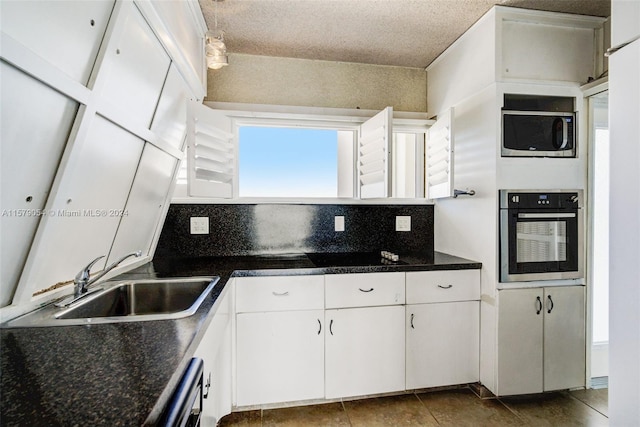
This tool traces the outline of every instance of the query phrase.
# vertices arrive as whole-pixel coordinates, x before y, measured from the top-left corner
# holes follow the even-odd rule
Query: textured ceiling
[[[207,25],[212,31],[215,27],[215,11],[217,7],[218,29],[223,31],[229,53],[235,53],[411,67],[425,67],[495,4],[499,5],[606,17],[610,15],[611,0],[220,0],[199,0]]]

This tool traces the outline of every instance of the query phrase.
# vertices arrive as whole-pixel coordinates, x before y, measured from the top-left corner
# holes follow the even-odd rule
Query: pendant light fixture
[[[215,3],[214,16],[214,31],[207,31],[205,35],[205,55],[208,68],[216,70],[228,65],[228,57],[222,31],[218,31],[218,24],[217,20],[218,16],[218,2],[224,0],[211,0]]]

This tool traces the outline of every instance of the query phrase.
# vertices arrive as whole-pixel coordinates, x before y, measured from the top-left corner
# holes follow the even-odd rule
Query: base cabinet
[[[405,390],[405,336],[400,331],[404,331],[404,306],[384,306],[327,310],[325,319],[326,359],[326,386],[325,394],[327,399],[356,396]]]
[[[479,378],[479,301],[463,301],[457,302],[426,304],[414,304],[406,306],[406,389],[416,389],[477,382]]]
[[[237,406],[244,406],[301,400],[320,399],[324,397],[324,339],[323,328],[324,310],[309,310],[307,311],[296,311],[238,314],[236,327],[237,335],[237,351],[236,355],[237,365]]]
[[[498,395],[530,394],[585,386],[586,377],[585,316],[585,304],[584,287],[579,286],[499,290],[498,329]]]
[[[201,412],[201,427],[215,427],[220,419],[231,412],[232,408],[231,394],[232,388],[231,350],[232,340],[231,323],[232,303],[231,292],[226,291],[217,310],[195,352],[194,357],[202,358],[204,363],[203,380],[204,387],[203,392],[204,397]]]

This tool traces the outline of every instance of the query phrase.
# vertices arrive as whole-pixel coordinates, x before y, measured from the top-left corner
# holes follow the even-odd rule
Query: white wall
[[[230,54],[229,65],[220,70],[209,70],[207,101],[243,103],[363,109],[379,110],[392,105],[395,111],[405,111],[426,112],[426,73],[424,69],[299,59],[261,56],[240,54]]]

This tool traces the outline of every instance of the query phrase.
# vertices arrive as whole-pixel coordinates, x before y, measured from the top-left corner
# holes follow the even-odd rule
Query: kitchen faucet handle
[[[76,275],[75,280],[76,283],[83,281],[87,281],[90,277],[90,270],[96,262],[105,257],[105,255],[103,255],[96,258],[92,261]]]

